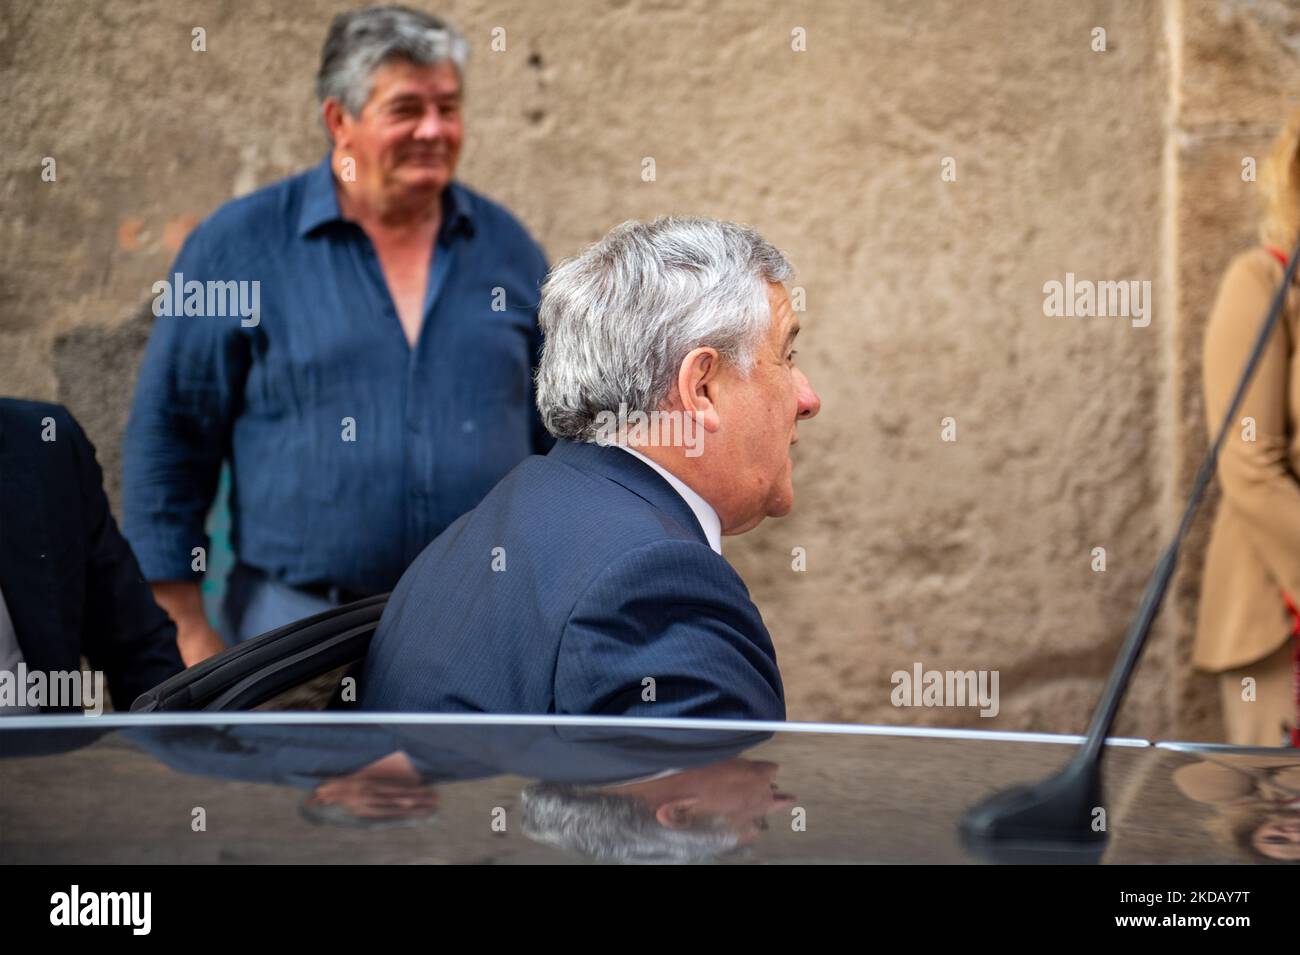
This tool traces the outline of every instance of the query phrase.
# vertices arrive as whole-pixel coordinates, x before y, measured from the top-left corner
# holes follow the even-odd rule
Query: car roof
[[[602,860],[597,822],[561,838],[547,828],[546,815],[584,805],[604,827],[632,805],[650,813],[626,817],[661,838],[656,805],[699,805],[701,820],[721,820],[744,837],[715,862],[979,862],[958,835],[957,820],[970,804],[1007,785],[1036,781],[1061,767],[1082,738],[1068,735],[815,723],[492,715],[256,712],[10,717],[1,722],[0,861],[56,863],[201,862],[535,862]],[[1246,862],[1235,843],[1217,837],[1224,807],[1179,779],[1204,774],[1212,791],[1255,786],[1263,774],[1300,767],[1295,753],[1120,738],[1108,740],[1105,761],[1109,839],[1103,862]],[[350,816],[352,792],[373,789],[397,807],[394,818]],[[390,763],[406,775],[385,776]]]

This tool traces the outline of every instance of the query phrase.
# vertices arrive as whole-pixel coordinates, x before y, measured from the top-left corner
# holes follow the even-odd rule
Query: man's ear
[[[709,434],[718,431],[721,423],[717,404],[722,364],[718,351],[710,347],[699,347],[687,354],[680,367],[677,383],[678,398],[685,413],[692,416]]]
[[[657,807],[655,811],[656,820],[665,828],[679,830],[690,828],[695,818],[695,807],[698,802],[697,797],[682,797],[664,802]]]
[[[340,140],[340,135],[344,130],[346,115],[346,109],[337,98],[328,97],[321,106],[323,121],[333,143],[337,146],[341,145]]]

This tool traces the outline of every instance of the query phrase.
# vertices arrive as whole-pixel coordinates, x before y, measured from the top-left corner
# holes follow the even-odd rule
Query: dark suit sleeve
[[[102,474],[91,443],[75,420],[65,412],[67,432],[71,435],[76,462],[83,527],[86,535],[85,600],[81,648],[93,668],[104,672],[116,710],[127,710],[137,696],[183,669],[176,642],[175,626],[165,612],[156,604],[129,545],[120,534],[102,487]]]
[[[567,622],[557,663],[556,698],[559,712],[637,716],[785,720],[785,709],[782,685],[769,635],[741,580],[727,563],[702,544],[686,541],[659,541],[636,550],[609,567],[581,596]]]

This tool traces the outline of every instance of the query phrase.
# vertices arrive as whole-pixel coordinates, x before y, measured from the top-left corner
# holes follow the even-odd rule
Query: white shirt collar
[[[670,483],[691,509],[704,532],[711,548],[721,556],[721,529],[720,520],[715,511],[700,495],[669,471],[634,448],[619,443],[614,445],[629,453],[649,465]]]
[[[602,788],[614,788],[656,780],[680,773],[684,771],[682,768],[671,768],[656,773],[619,782],[602,784]]]

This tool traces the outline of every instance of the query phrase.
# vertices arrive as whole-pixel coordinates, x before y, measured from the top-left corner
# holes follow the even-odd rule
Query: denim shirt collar
[[[298,225],[298,236],[305,237],[327,223],[349,221],[344,218],[339,207],[332,167],[332,154],[327,152],[322,161],[307,172]],[[442,221],[439,233],[439,242],[443,242],[453,234],[462,231],[469,235],[473,234],[474,224],[471,208],[472,203],[464,187],[453,181],[442,192]]]

